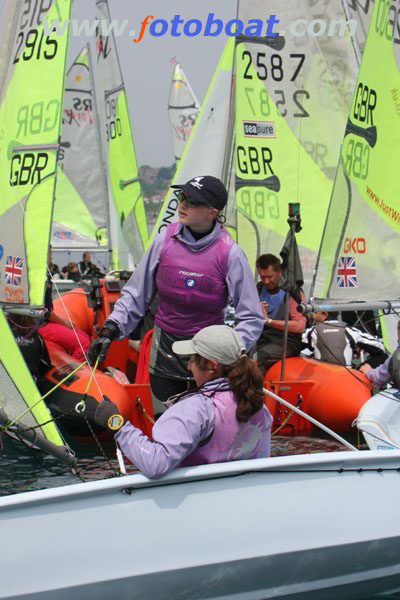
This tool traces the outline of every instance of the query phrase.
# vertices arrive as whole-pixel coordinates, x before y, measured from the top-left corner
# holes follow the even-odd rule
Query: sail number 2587
[[[252,80],[254,72],[257,78],[262,81],[270,79],[276,82],[280,82],[284,80],[284,68],[282,56],[278,54],[272,54],[267,60],[267,55],[263,52],[257,52],[254,58],[248,50],[242,52],[243,68],[243,80]],[[254,104],[255,100],[263,116],[270,116],[271,111],[268,92],[263,88],[257,91],[250,87],[245,87],[244,89],[249,105],[254,115],[256,113]],[[304,101],[310,99],[310,94],[304,89],[298,89],[293,92],[292,97],[293,102],[296,107],[293,117],[310,117],[304,105]],[[305,59],[305,54],[290,54],[290,58],[295,62],[290,70],[290,81],[295,82],[302,69]],[[286,117],[288,113],[286,106],[285,90],[281,89],[269,90],[269,93],[274,92],[275,97],[274,100],[276,107],[282,116]],[[251,67],[255,58],[255,64],[254,71]],[[254,94],[259,94],[259,99],[254,98]]]
[[[270,72],[272,80],[280,82],[284,79],[283,60],[280,54],[272,54],[270,57],[270,64],[267,64],[266,57],[266,53],[262,52],[257,52],[256,57],[256,67],[257,77],[261,80],[268,80],[268,72]],[[303,65],[305,58],[305,54],[290,54],[290,58],[298,59],[298,63],[291,76],[290,81],[295,81]],[[244,72],[243,79],[253,79],[250,69],[252,62],[252,57],[251,53],[247,51],[243,51],[242,56],[243,61],[247,57],[248,63]]]

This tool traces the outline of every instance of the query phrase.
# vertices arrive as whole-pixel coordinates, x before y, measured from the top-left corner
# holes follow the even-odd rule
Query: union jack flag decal
[[[337,287],[340,288],[358,287],[357,280],[357,272],[356,265],[354,257],[340,257],[338,262],[337,271]]]
[[[22,270],[25,259],[14,256],[7,256],[6,260],[5,271],[5,280],[6,284],[20,287],[21,283]]]

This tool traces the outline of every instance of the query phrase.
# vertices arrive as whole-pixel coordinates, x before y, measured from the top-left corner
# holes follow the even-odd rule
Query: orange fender
[[[93,329],[94,312],[88,303],[88,297],[83,288],[75,288],[54,300],[53,304],[54,312],[60,317],[72,321],[74,326],[84,331],[94,340],[97,336]],[[115,341],[111,344],[106,357],[101,366],[104,369],[109,366],[119,369],[127,375],[130,381],[135,382],[136,370],[139,353],[129,346],[127,338],[119,341]],[[100,309],[97,322],[100,329],[110,313],[113,305],[120,294],[116,292],[108,292],[105,288],[104,281],[101,281],[102,308]]]
[[[301,410],[335,431],[344,433],[352,431],[352,422],[356,418],[361,407],[370,397],[370,384],[366,376],[360,371],[307,358],[296,357],[287,359],[285,363],[284,380],[280,382],[281,361],[275,363],[267,372],[264,379],[264,387],[277,394],[294,405],[298,402],[300,393],[301,401],[298,406]],[[266,399],[265,403],[273,416],[275,428],[281,424],[291,410],[272,399]],[[288,421],[288,425],[292,431],[299,431],[315,427],[301,417],[294,415]]]
[[[73,321],[74,326],[86,332],[92,338],[93,314],[93,309],[88,306],[88,296],[82,288],[75,288],[68,292],[64,293],[61,297],[57,298],[53,301],[53,310],[59,317]]]

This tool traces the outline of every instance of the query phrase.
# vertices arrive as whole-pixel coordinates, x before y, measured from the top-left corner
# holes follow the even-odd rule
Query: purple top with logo
[[[235,330],[241,337],[247,351],[254,345],[263,330],[264,320],[260,307],[258,294],[250,267],[243,252],[236,243],[232,243],[228,259],[226,279],[227,290],[235,309]],[[108,319],[116,323],[121,333],[121,338],[133,331],[144,314],[151,301],[155,276],[166,234],[160,234],[153,241],[145,253],[136,269],[125,286]],[[212,231],[206,236],[196,241],[188,228],[179,223],[175,237],[193,251],[194,257],[194,267],[201,254],[196,258],[195,254],[206,248],[216,240],[221,231],[221,226],[217,221]],[[203,308],[199,310],[199,319],[201,312]]]
[[[156,284],[160,301],[155,317],[155,324],[169,333],[181,336],[192,336],[204,327],[223,323],[223,311],[227,305],[228,299],[228,292],[226,282],[228,260],[233,241],[226,231],[221,230],[217,238],[196,255],[188,246],[175,237],[179,228],[179,223],[175,223],[168,226],[160,257],[159,265],[156,276]]]
[[[153,426],[152,441],[138,429],[128,422],[115,434],[115,438],[124,454],[149,478],[158,478],[179,466],[184,466],[244,459],[268,457],[270,452],[270,435],[272,419],[265,406],[246,423],[238,423],[235,417],[236,401],[225,379],[220,378],[206,383],[196,392],[182,399],[168,409]],[[202,446],[201,442],[206,440],[212,434],[210,440]]]

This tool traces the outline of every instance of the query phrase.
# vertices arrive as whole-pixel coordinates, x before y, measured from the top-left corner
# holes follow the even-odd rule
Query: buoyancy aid
[[[246,422],[239,422],[236,417],[237,402],[233,393],[227,384],[222,391],[216,391],[208,394],[213,403],[215,411],[215,420],[213,434],[205,444],[201,444],[186,458],[182,462],[180,466],[186,466],[248,459],[264,456],[269,456],[270,442],[270,434],[272,422],[272,417],[264,406]]]
[[[175,237],[180,223],[168,225],[156,276],[156,286],[160,301],[155,317],[155,322],[161,329],[177,335],[191,336],[206,326],[223,323],[223,309],[227,306],[228,294],[226,281],[228,260],[233,241],[225,230],[221,230],[216,238],[203,249],[195,252],[183,242]]]
[[[346,323],[338,321],[333,324],[327,324],[323,322],[316,322],[315,327],[317,335],[317,347],[320,354],[321,355],[320,360],[333,364],[346,365],[345,350],[346,347],[349,342],[346,333]]]

